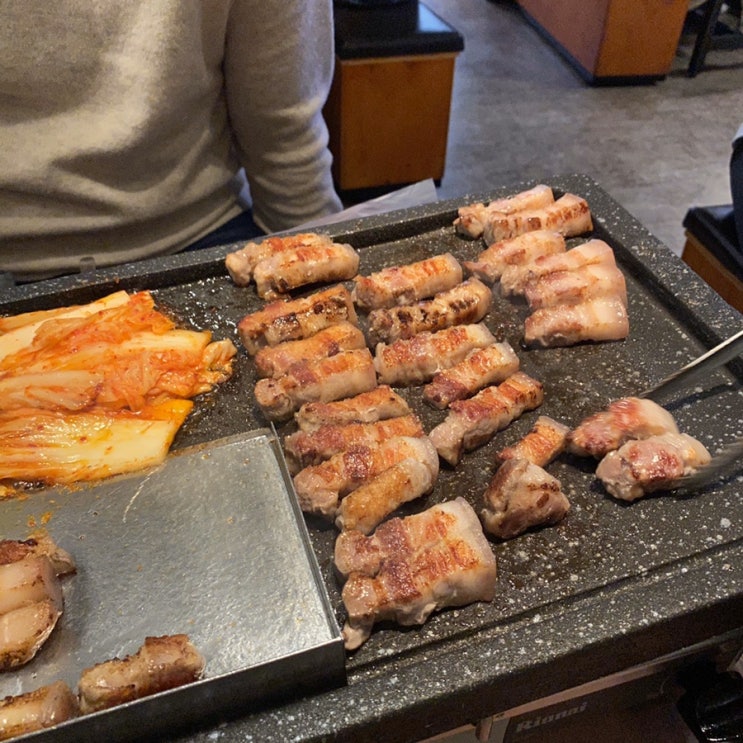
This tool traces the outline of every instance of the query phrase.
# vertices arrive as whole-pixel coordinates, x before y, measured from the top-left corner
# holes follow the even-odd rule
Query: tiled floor
[[[583,172],[591,177],[678,255],[684,243],[682,220],[689,206],[731,203],[728,170],[732,138],[743,120],[743,50],[710,52],[704,69],[695,79],[685,76],[694,38],[684,34],[669,76],[651,85],[612,87],[590,87],[527,21],[513,2],[502,0],[426,0],[426,4],[465,36],[465,49],[457,60],[451,115],[446,170],[439,189],[439,198],[453,198],[526,179],[547,180],[550,175]]]

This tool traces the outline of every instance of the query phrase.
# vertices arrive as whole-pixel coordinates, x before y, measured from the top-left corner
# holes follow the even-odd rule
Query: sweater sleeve
[[[328,132],[322,113],[334,70],[332,0],[235,0],[231,9],[226,38],[224,69],[228,113],[235,138],[235,147],[249,183],[255,220],[266,231],[280,231],[339,210],[341,203],[334,189],[330,170],[332,157],[328,147]]]

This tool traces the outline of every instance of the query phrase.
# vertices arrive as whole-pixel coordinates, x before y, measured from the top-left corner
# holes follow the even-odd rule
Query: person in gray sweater
[[[327,128],[321,113],[334,73],[332,0],[14,0],[3,0],[0,40],[0,269],[22,282],[77,271],[83,258],[93,257],[97,266],[110,266],[184,250],[225,225],[244,222],[247,190],[254,223],[264,232],[281,231],[339,210],[342,206],[333,186]]]

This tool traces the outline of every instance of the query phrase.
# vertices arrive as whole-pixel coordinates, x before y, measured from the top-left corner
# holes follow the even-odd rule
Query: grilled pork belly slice
[[[508,266],[522,266],[530,263],[539,257],[565,252],[566,246],[564,237],[557,232],[546,230],[537,230],[492,243],[485,251],[480,253],[476,261],[465,261],[463,265],[470,272],[490,285],[500,278]]]
[[[438,371],[449,368],[465,358],[469,352],[476,348],[482,348],[496,342],[490,330],[482,323],[471,325],[459,325],[432,333],[426,332],[421,333],[412,338],[399,340],[389,344],[380,343],[376,347],[374,362],[380,383],[391,385],[413,385],[430,381]]]
[[[452,402],[447,417],[428,434],[441,457],[453,466],[457,465],[463,453],[486,443],[497,431],[502,430],[528,410],[532,410],[542,405],[544,394],[542,384],[519,370],[498,386],[488,386],[469,399]]]
[[[484,494],[485,507],[480,514],[486,531],[501,539],[510,539],[534,527],[555,524],[562,520],[570,508],[569,501],[562,492],[560,482],[541,467],[524,459],[508,459],[496,472]]]
[[[569,305],[558,305],[553,307],[538,309],[526,318],[524,326],[524,341],[526,345],[548,347],[568,346],[583,342],[601,342],[622,340],[629,335],[629,321],[627,309],[621,297],[615,296],[604,296]]]
[[[358,273],[359,255],[349,244],[332,243],[326,244],[303,245],[290,250],[281,252],[260,261],[254,268],[253,275],[259,297],[266,299],[276,299],[299,287],[320,283],[338,282],[353,278]]]
[[[258,374],[262,377],[279,377],[287,372],[291,366],[305,359],[317,359],[332,356],[342,351],[362,349],[366,347],[366,340],[360,328],[351,322],[343,321],[323,329],[306,339],[284,342],[274,346],[266,346],[257,352],[254,359]]]
[[[423,438],[424,447],[427,451],[425,460],[407,458],[385,470],[343,498],[339,505],[335,521],[337,527],[342,530],[353,529],[368,534],[389,515],[404,503],[411,501],[431,491],[438,477],[439,469],[439,456],[429,439]]]
[[[0,565],[6,565],[30,556],[45,556],[50,560],[55,572],[58,577],[68,575],[76,572],[76,566],[73,558],[67,551],[59,547],[46,533],[40,532],[24,540],[0,540]]]
[[[373,445],[358,445],[337,454],[322,463],[306,467],[293,477],[294,485],[302,511],[318,515],[332,521],[335,517],[340,499],[392,466],[405,459],[412,458],[425,463],[429,461],[430,453],[430,445],[425,437],[398,437]]]
[[[354,280],[353,297],[358,307],[365,311],[408,304],[433,296],[438,293],[451,289],[462,282],[463,274],[461,265],[449,252],[413,263],[385,268],[368,276],[357,276]]]
[[[606,296],[618,297],[626,307],[627,303],[626,283],[623,273],[613,264],[605,263],[591,265],[572,270],[552,272],[528,283],[525,292],[525,296],[530,309],[548,308],[561,304],[572,304]]]
[[[424,512],[403,519],[394,518],[379,526],[372,536],[365,536],[357,531],[343,531],[336,541],[335,555],[336,565],[341,574],[349,576],[342,590],[342,599],[349,615],[343,629],[345,647],[350,650],[356,649],[368,638],[374,623],[391,619],[402,625],[423,624],[432,612],[446,607],[461,606],[478,601],[490,601],[494,597],[497,575],[495,558],[474,511],[464,499],[458,498],[453,501],[434,506]]]
[[[177,634],[171,636],[147,637],[142,646],[135,654],[122,659],[116,658],[96,665],[83,671],[78,686],[81,712],[86,713],[94,712],[190,683],[201,678],[205,665],[204,659],[185,634]]]
[[[357,325],[358,320],[350,292],[342,285],[337,285],[302,298],[286,301],[275,301],[261,309],[244,317],[238,324],[238,334],[248,353],[253,356],[264,346],[274,346],[285,341],[308,338],[324,328],[342,321],[347,321]]]
[[[438,372],[423,390],[423,399],[435,408],[444,409],[453,401],[470,397],[484,387],[501,382],[518,371],[520,361],[508,342],[497,342],[483,348],[474,349],[461,361],[449,368]]]
[[[543,468],[565,449],[570,431],[569,427],[547,416],[539,416],[534,425],[524,437],[513,445],[500,450],[495,456],[496,462],[502,463],[511,459],[523,459]]]
[[[476,278],[471,278],[444,292],[439,292],[432,300],[424,300],[412,305],[374,310],[369,313],[369,337],[371,345],[381,342],[391,343],[399,339],[408,339],[421,332],[433,332],[456,325],[477,323],[487,314],[492,301],[491,289]]]
[[[568,448],[571,453],[583,456],[592,456],[599,460],[631,439],[642,439],[667,433],[678,433],[677,425],[671,414],[661,406],[649,399],[633,397],[626,397],[611,402],[606,410],[600,411],[586,418],[568,435]]]
[[[33,659],[54,629],[63,610],[61,590],[59,595],[26,604],[0,615],[0,672],[21,666]]]
[[[28,734],[52,727],[62,722],[79,716],[80,712],[77,698],[67,684],[61,680],[27,693],[15,696],[8,696],[0,700],[0,740],[8,740],[15,737]]]
[[[0,566],[0,616],[19,608],[45,600],[50,599],[61,608],[63,604],[61,585],[51,560],[44,555],[28,555]]]
[[[313,401],[327,402],[367,391],[375,387],[377,382],[373,359],[369,350],[365,348],[356,350],[342,351],[326,358],[316,359],[305,359],[291,366],[287,372],[279,378],[261,379],[256,384],[254,390],[256,400],[265,416],[271,420],[286,420],[305,403]]]
[[[511,196],[491,201],[487,205],[479,203],[458,208],[458,216],[453,223],[457,233],[474,239],[482,236],[485,224],[492,213],[509,214],[526,209],[533,210],[546,206],[554,201],[554,197],[551,187],[541,184]]]
[[[599,463],[596,474],[608,492],[617,499],[633,501],[648,493],[671,488],[677,479],[693,473],[700,467],[708,464],[711,458],[709,452],[699,441],[684,433],[667,433],[638,440],[629,441],[616,450],[608,453]]]
[[[535,230],[549,230],[558,232],[565,237],[577,236],[591,231],[593,227],[590,209],[585,199],[569,193],[540,209],[518,211],[512,214],[491,214],[484,227],[483,237],[487,245]]]

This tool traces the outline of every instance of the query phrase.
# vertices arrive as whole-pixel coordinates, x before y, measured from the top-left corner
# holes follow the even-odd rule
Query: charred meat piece
[[[369,350],[365,348],[356,350],[344,351],[329,357],[314,360],[308,359],[299,362],[290,367],[287,373],[276,379],[261,379],[256,384],[254,390],[256,400],[265,416],[272,420],[286,420],[305,403],[314,401],[325,402],[336,400],[370,390],[376,386],[377,382],[373,359]]]
[[[275,301],[261,309],[244,317],[238,325],[238,333],[243,344],[250,355],[255,355],[264,345],[273,346],[285,341],[308,338],[324,328],[342,321],[347,321],[357,325],[358,320],[350,293],[343,285],[338,285],[302,298],[286,301]]]
[[[0,672],[18,667],[32,660],[53,631],[62,612],[62,600],[55,597],[24,605],[0,615]]]
[[[55,572],[58,577],[71,574],[76,572],[76,567],[73,557],[54,542],[48,534],[40,532],[32,535],[27,540],[0,540],[0,565],[5,565],[22,559],[29,556],[46,556],[51,562]]]
[[[501,342],[471,351],[464,359],[453,366],[437,373],[423,389],[423,399],[437,409],[445,409],[452,401],[468,398],[484,387],[501,382],[518,371],[520,361],[508,342]]]
[[[385,268],[368,276],[357,276],[354,280],[353,298],[359,308],[365,311],[409,304],[450,289],[462,282],[463,274],[461,265],[451,254],[447,253],[413,263]]]
[[[547,308],[562,304],[574,304],[599,297],[610,296],[620,298],[623,304],[627,306],[627,295],[625,277],[615,265],[605,263],[587,266],[573,270],[553,272],[528,283],[525,296],[530,309]]]
[[[537,408],[542,404],[544,395],[542,383],[519,371],[499,385],[486,387],[470,399],[452,402],[446,419],[432,430],[429,435],[440,456],[454,467],[458,463],[464,451],[468,451],[487,442],[497,431],[502,430],[526,411]]]
[[[711,458],[709,452],[699,441],[684,433],[668,433],[639,440],[629,441],[616,450],[610,452],[602,459],[597,468],[596,474],[608,492],[617,499],[633,501],[648,493],[671,488],[680,477],[693,474],[696,469],[709,463]]]
[[[369,314],[369,337],[372,344],[383,342],[389,343],[401,339],[408,339],[421,332],[433,332],[456,325],[478,323],[489,310],[492,300],[491,289],[474,277],[444,292],[440,292],[432,299],[422,301],[412,305],[373,310]]]
[[[523,438],[513,445],[505,448],[496,453],[496,462],[502,463],[511,459],[524,459],[543,468],[565,449],[570,431],[569,427],[547,416],[539,416],[533,427]]]
[[[142,646],[135,654],[122,659],[116,658],[98,664],[83,671],[78,686],[81,711],[85,713],[94,712],[190,683],[201,678],[205,665],[204,659],[184,633],[170,636],[147,637]]]
[[[335,558],[339,573],[349,576],[341,593],[348,615],[343,631],[345,647],[350,650],[357,648],[368,638],[375,622],[392,619],[402,625],[423,624],[433,611],[452,606],[461,606],[478,601],[490,601],[494,597],[496,582],[496,561],[475,512],[463,498],[434,506],[423,512],[403,519],[394,518],[379,526],[372,536],[367,537],[356,531],[343,531],[336,541]]]
[[[0,700],[0,740],[8,740],[15,737],[28,734],[52,727],[62,722],[79,716],[80,712],[77,698],[67,684],[61,681],[57,681],[51,684],[21,695],[6,697]]]
[[[592,456],[599,460],[609,452],[617,449],[629,439],[642,439],[666,433],[678,433],[677,425],[671,414],[658,404],[648,399],[633,397],[627,397],[611,402],[607,408],[584,419],[569,435],[568,448],[571,453],[583,456]]]
[[[562,520],[570,508],[569,501],[562,492],[559,481],[546,472],[543,468],[524,459],[510,459],[500,466],[485,492],[484,496],[485,506],[481,514],[485,530],[500,539],[510,539],[534,527],[555,524]]]
[[[469,352],[476,348],[482,348],[495,342],[495,338],[485,324],[480,323],[472,325],[461,325],[431,333],[425,332],[409,339],[399,340],[389,344],[380,343],[376,347],[374,362],[380,383],[394,385],[410,385],[423,383],[431,380],[438,371],[449,368],[465,358]]]
[[[411,410],[407,402],[388,385],[380,385],[369,391],[328,403],[304,403],[294,416],[300,430],[311,431],[326,425],[344,425],[350,423],[369,423],[410,414]]]

